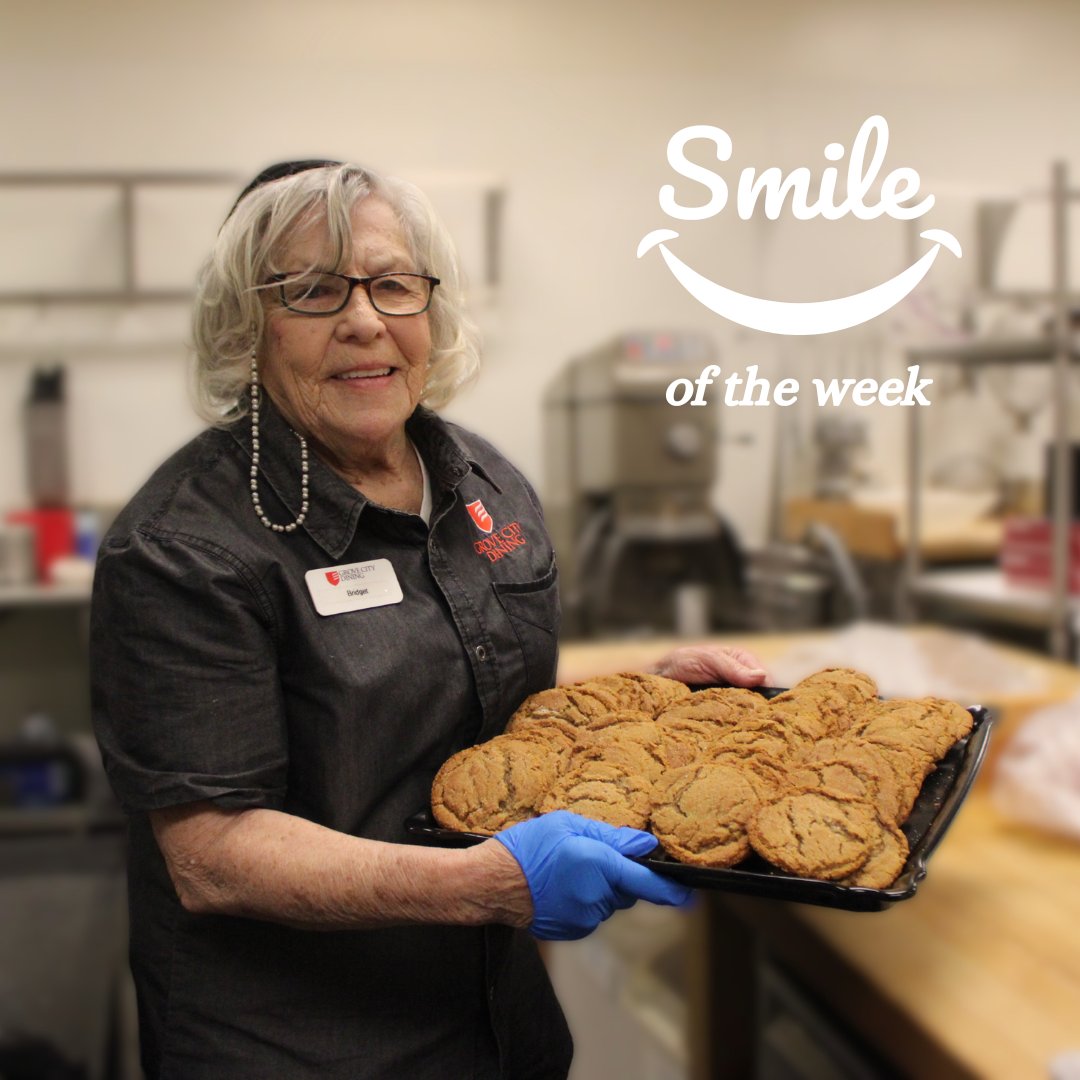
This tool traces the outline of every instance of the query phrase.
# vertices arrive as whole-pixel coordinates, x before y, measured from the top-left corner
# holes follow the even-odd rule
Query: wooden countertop
[[[1007,823],[992,808],[983,782],[973,791],[930,863],[928,875],[915,897],[883,913],[861,914],[712,894],[706,906],[718,923],[733,916],[760,934],[764,943],[857,1032],[911,1075],[998,1078],[1046,1077],[1052,1057],[1067,1050],[1080,1050],[1080,844]],[[1046,689],[1038,695],[1003,701],[1004,731],[993,735],[1000,743],[1033,707],[1080,691],[1080,669],[1008,647],[1001,653],[1033,664],[1046,674]],[[658,658],[674,641],[570,646],[564,649],[564,665],[576,674],[633,667]],[[807,639],[805,634],[739,638],[766,662],[784,649]],[[715,1067],[694,1075],[725,1075]],[[724,977],[715,973],[714,993]]]
[[[1080,1048],[1080,845],[1007,824],[992,808],[984,792],[972,794],[929,864],[929,873],[915,897],[879,914],[855,914],[801,905],[764,904],[740,898],[730,906],[866,1041],[916,1076],[966,1076],[1012,1080],[1047,1077],[1049,1062],[1059,1053]]]

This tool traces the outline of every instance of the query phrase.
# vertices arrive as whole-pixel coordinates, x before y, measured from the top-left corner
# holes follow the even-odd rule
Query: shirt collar
[[[455,489],[470,472],[476,474],[498,492],[502,491],[479,462],[472,456],[465,442],[454,428],[431,410],[419,405],[406,423],[406,430],[422,454],[432,475],[436,491],[443,489]]]
[[[259,486],[264,511],[271,521],[285,524],[299,516],[301,500],[301,460],[299,439],[267,394],[263,393],[260,404]],[[309,457],[309,510],[301,527],[333,558],[340,558],[351,543],[361,514],[370,501],[312,453]],[[473,471],[498,491],[498,486],[469,454],[461,437],[440,416],[420,405],[406,423],[406,430],[427,463],[436,504],[443,491],[452,491]],[[249,456],[253,453],[250,417],[243,417],[226,429]],[[276,499],[266,497],[268,488],[274,492]],[[287,509],[287,518],[278,502]]]

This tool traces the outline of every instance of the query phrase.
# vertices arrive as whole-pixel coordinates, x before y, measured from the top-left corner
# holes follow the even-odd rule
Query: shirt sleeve
[[[91,692],[94,729],[113,788],[125,809],[139,812],[208,798],[223,806],[282,808],[287,770],[286,724],[278,674],[274,612],[261,586],[248,569],[226,550],[191,538],[145,536],[138,532],[103,544],[96,571],[91,616]]]

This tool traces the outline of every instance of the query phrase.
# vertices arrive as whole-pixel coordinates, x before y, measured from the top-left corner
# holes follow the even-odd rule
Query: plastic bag
[[[1043,709],[1031,715],[1005,749],[999,759],[992,783],[991,797],[998,810],[1010,819],[1080,840],[1080,695],[1072,700]]]

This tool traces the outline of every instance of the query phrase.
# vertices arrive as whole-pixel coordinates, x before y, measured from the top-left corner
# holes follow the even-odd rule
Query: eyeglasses
[[[373,308],[382,315],[405,316],[423,313],[429,307],[434,288],[441,281],[437,277],[410,273],[388,273],[362,278],[327,272],[310,272],[299,274],[277,274],[269,278],[268,284],[276,286],[282,304],[289,310],[306,315],[332,315],[344,310],[356,286],[361,286],[365,291]]]

